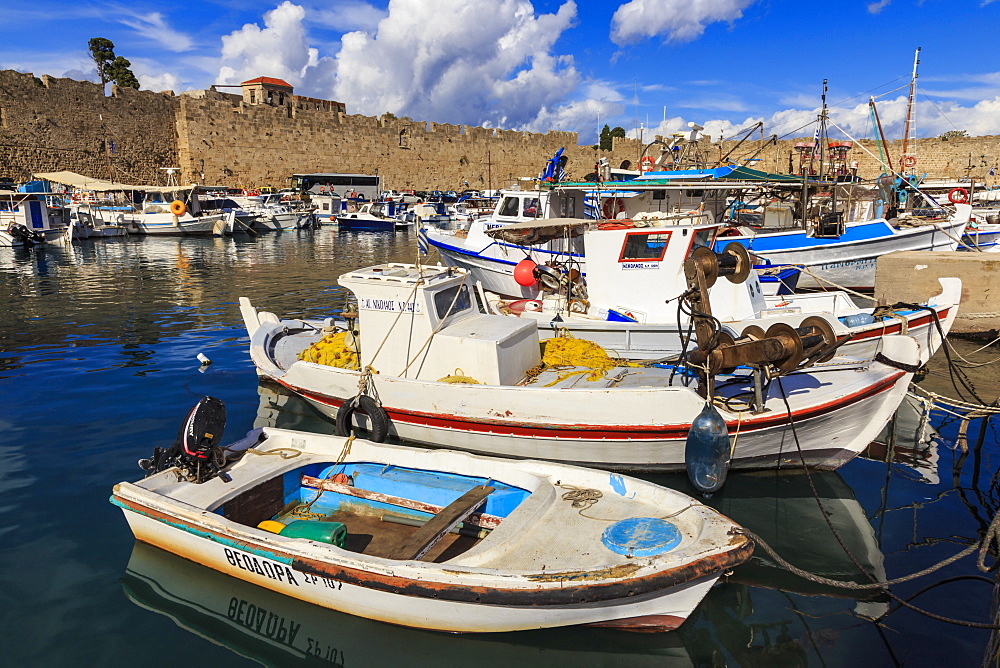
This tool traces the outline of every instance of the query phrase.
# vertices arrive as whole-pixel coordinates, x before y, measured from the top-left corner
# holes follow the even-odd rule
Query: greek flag
[[[426,256],[429,252],[429,240],[428,240],[425,227],[418,227],[417,239],[418,243],[418,248],[421,254]]]
[[[992,176],[996,175],[995,174],[995,167],[991,167],[989,171],[989,175]]]

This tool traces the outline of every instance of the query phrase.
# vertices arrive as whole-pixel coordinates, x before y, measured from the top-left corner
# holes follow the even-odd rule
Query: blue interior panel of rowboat
[[[481,512],[505,518],[529,495],[529,491],[487,478],[434,471],[392,466],[384,463],[364,462],[347,462],[339,465],[314,464],[286,473],[284,481],[285,503],[297,502],[308,503],[315,497],[317,490],[301,486],[301,475],[307,475],[323,479],[342,473],[352,478],[354,487],[369,491],[445,507],[477,485],[488,485],[494,488]],[[311,506],[313,511],[331,513],[343,502],[355,505],[367,505],[400,514],[411,514],[392,504],[342,495],[335,492],[327,492]]]

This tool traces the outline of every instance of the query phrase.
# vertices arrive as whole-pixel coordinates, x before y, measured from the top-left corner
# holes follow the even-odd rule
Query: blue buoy
[[[643,557],[654,556],[668,552],[680,544],[682,537],[680,530],[672,523],[660,518],[639,517],[626,519],[616,522],[605,529],[602,536],[602,544],[613,552],[630,557]]]
[[[716,408],[710,403],[706,403],[705,407],[694,420],[686,440],[685,461],[688,477],[694,486],[703,493],[710,494],[720,489],[724,484],[731,462],[731,447],[726,422]]]

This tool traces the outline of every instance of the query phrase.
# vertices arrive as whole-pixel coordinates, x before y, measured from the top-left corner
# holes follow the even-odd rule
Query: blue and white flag
[[[988,173],[990,176],[994,176],[996,168],[995,167],[991,167]]]
[[[417,239],[418,243],[418,248],[421,254],[426,256],[429,252],[429,240],[428,240],[425,227],[418,227]]]

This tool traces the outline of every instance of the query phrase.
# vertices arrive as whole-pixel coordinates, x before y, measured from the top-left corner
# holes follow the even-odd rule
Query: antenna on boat
[[[899,172],[904,174],[906,169],[913,167],[916,163],[916,157],[910,154],[909,149],[909,142],[911,130],[913,123],[913,110],[917,77],[917,71],[919,63],[919,56],[922,47],[918,47],[915,52],[914,60],[908,97],[907,112],[904,127],[902,142],[902,148],[899,166]]]

